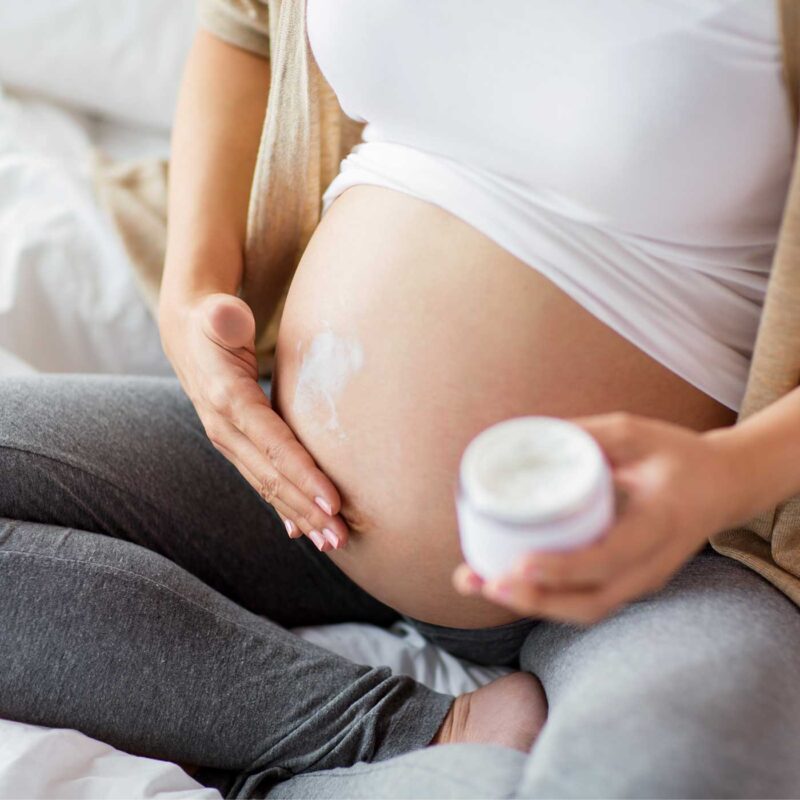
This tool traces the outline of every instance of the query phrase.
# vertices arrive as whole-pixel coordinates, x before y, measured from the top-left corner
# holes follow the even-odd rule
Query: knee
[[[99,445],[103,431],[113,431],[113,424],[103,424],[102,413],[111,414],[108,393],[100,376],[42,374],[0,379],[0,515],[14,519],[39,521],[67,525],[86,521],[79,511],[91,499],[101,482],[98,478],[110,457]]]
[[[399,798],[416,797],[481,798],[494,797],[512,797],[524,762],[524,755],[516,750],[489,744],[454,744],[441,747],[423,748],[378,763],[359,763],[350,767],[300,774],[278,784],[267,794],[268,798],[349,797],[356,798],[387,797]]]
[[[0,379],[0,515],[22,519],[31,518],[23,515],[34,513],[22,495],[30,495],[39,479],[36,475],[40,468],[42,458],[40,454],[44,445],[43,438],[52,427],[41,414],[38,376],[20,378],[12,377]]]
[[[0,446],[18,446],[21,442],[28,441],[35,435],[36,428],[42,423],[34,424],[34,419],[39,420],[44,407],[40,409],[42,393],[39,388],[45,376],[33,376],[17,377],[0,377]]]
[[[800,766],[796,757],[796,743],[800,734],[800,719],[796,702],[792,711],[777,708],[774,701],[752,693],[753,685],[715,685],[713,675],[703,688],[695,675],[680,670],[670,674],[668,689],[656,681],[643,681],[636,691],[606,691],[603,682],[587,683],[581,697],[562,699],[562,705],[551,705],[550,715],[526,765],[517,795],[521,798],[579,796],[626,797],[793,797],[800,786]]]
[[[44,456],[18,444],[0,441],[0,517],[17,520],[35,520],[55,522],[65,494],[69,494],[70,490],[60,465]]]
[[[800,616],[794,607],[770,587],[771,597],[755,603],[761,614],[720,615],[714,628],[687,630],[650,628],[613,640],[613,622],[603,631],[566,634],[566,641],[554,642],[558,657],[545,655],[528,649],[523,658],[525,667],[538,666],[550,700],[550,716],[526,766],[518,797],[565,796],[637,796],[710,797],[795,796],[800,786],[800,766],[795,751],[800,732],[800,694],[793,667],[800,652]]]
[[[0,378],[0,515],[17,519],[39,519],[48,502],[52,486],[60,481],[60,473],[55,455],[61,452],[74,453],[78,449],[70,439],[71,431],[65,430],[73,421],[64,417],[58,380],[63,376],[46,375]]]

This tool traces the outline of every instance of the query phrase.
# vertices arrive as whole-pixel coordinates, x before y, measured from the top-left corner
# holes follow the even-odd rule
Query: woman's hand
[[[255,323],[251,309],[237,296],[213,292],[179,309],[161,313],[160,326],[163,346],[212,443],[229,459],[250,484],[281,516],[291,539],[306,534],[322,552],[346,546],[348,537],[347,527],[338,514],[341,503],[339,495],[332,483],[320,470],[283,420],[272,408],[259,383],[254,341]]]
[[[737,521],[735,503],[737,459],[730,453],[723,431],[703,434],[665,422],[623,414],[612,414],[573,420],[596,438],[611,464],[618,493],[616,521],[598,541],[581,549],[564,552],[532,553],[523,559],[510,574],[485,584],[465,563],[454,574],[455,587],[463,594],[479,594],[525,615],[583,624],[595,622],[632,600],[663,587],[684,562],[700,549],[710,535]]]

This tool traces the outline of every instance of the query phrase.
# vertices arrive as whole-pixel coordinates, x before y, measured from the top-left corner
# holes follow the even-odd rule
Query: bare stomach
[[[479,599],[460,597],[451,586],[451,574],[461,559],[454,505],[454,491],[460,454],[471,438],[488,425],[516,415],[543,414],[565,417],[621,410],[662,418],[701,430],[730,423],[734,413],[672,373],[593,317],[544,277],[467,224],[435,206],[389,189],[361,185],[345,192],[331,207],[312,238],[292,282],[280,327],[273,395],[274,405],[343,496],[343,517],[352,530],[349,546],[328,556],[361,587],[398,611],[435,624],[459,627],[502,625],[518,616]]]

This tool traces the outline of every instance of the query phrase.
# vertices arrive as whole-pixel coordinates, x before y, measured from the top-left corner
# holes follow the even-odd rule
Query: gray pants
[[[39,376],[0,382],[0,716],[43,725],[73,727],[128,751],[204,766],[198,777],[232,796],[353,797],[797,796],[800,792],[800,681],[800,611],[754,573],[709,551],[697,556],[662,592],[589,629],[547,623],[507,626],[471,634],[431,629],[425,632],[463,654],[504,653],[526,634],[520,663],[542,679],[550,701],[550,717],[531,755],[491,746],[463,745],[423,749],[442,721],[452,699],[381,669],[362,667],[297,638],[283,627],[356,620],[388,625],[397,615],[358,588],[306,540],[289,541],[275,514],[209,443],[193,409],[174,379],[97,376]]]

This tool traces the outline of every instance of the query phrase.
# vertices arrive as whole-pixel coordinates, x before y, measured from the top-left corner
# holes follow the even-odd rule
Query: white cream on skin
[[[343,439],[347,437],[341,428],[337,408],[337,400],[352,377],[362,369],[364,361],[363,349],[357,338],[337,334],[329,327],[314,336],[302,358],[295,390],[293,405],[294,412],[305,419],[313,421],[328,431],[336,434]]]

